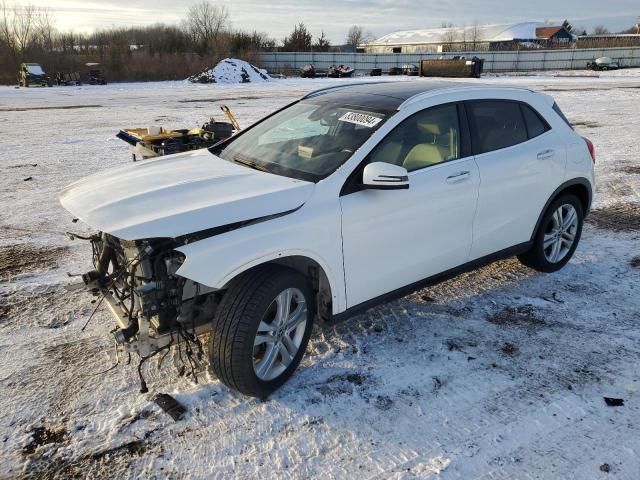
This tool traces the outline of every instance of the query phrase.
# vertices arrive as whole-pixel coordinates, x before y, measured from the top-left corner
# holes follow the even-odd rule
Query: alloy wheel
[[[557,209],[553,214],[545,230],[543,241],[543,249],[546,260],[551,263],[557,263],[566,257],[575,242],[578,230],[579,221],[577,212],[573,205],[569,204],[564,204]]]
[[[307,305],[303,294],[298,288],[288,288],[277,295],[270,305],[259,325],[255,337],[253,351],[253,360],[254,370],[258,378],[264,381],[270,381],[281,375],[291,363],[297,354],[302,343],[308,318]]]

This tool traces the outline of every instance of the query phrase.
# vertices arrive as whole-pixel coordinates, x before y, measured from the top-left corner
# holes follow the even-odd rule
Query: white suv
[[[91,237],[95,269],[85,275],[85,282],[107,303],[119,324],[115,340],[144,359],[179,343],[200,346],[198,335],[210,332],[209,354],[211,369],[224,383],[246,394],[265,397],[282,385],[297,367],[305,350],[314,321],[330,322],[500,258],[516,255],[528,266],[548,273],[563,267],[575,252],[594,189],[594,145],[574,132],[551,97],[525,89],[471,86],[421,81],[340,86],[317,91],[276,112],[232,138],[207,150],[174,155],[111,169],[76,182],[62,191],[61,202],[70,212],[101,232]]]

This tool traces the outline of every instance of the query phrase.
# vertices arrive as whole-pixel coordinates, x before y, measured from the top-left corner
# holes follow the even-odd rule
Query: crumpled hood
[[[218,158],[206,150],[191,152],[141,161],[106,170],[80,180],[66,187],[60,194],[60,201],[67,210],[90,226],[125,240],[164,237],[172,238],[207,229],[293,210],[305,203],[314,187],[312,183],[259,171]]]

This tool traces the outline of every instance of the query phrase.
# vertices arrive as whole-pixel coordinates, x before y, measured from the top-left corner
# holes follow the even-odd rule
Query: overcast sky
[[[456,25],[509,23],[550,20],[554,24],[567,18],[576,26],[583,26],[588,30],[601,23],[612,31],[622,30],[635,24],[640,13],[640,2],[636,0],[541,0],[517,2],[511,1],[485,0],[289,0],[266,2],[255,0],[213,1],[228,7],[234,28],[264,31],[279,40],[289,33],[294,24],[301,21],[308,25],[315,36],[323,30],[334,44],[341,44],[350,25],[359,24],[377,37],[399,30],[438,27],[445,21]],[[28,3],[52,8],[59,28],[65,30],[84,31],[115,26],[152,24],[157,22],[174,23],[183,18],[189,6],[199,0],[18,0],[19,3]]]

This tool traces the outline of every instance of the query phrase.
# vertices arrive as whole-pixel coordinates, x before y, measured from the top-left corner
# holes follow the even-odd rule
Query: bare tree
[[[49,8],[39,8],[36,12],[34,25],[36,38],[35,40],[43,50],[48,52],[53,49],[57,33],[55,26],[55,20]]]
[[[467,26],[463,25],[460,31],[460,38],[461,46],[460,50],[465,52],[468,48],[467,44],[468,36]]]
[[[597,25],[595,28],[594,26],[593,35],[605,35],[610,33],[608,29],[602,25]]]
[[[374,40],[375,37],[371,31],[365,31],[361,26],[357,25],[353,25],[349,30],[346,37],[346,45],[350,45],[355,49],[360,45],[368,43]]]
[[[212,50],[216,54],[220,52],[221,42],[222,39],[229,29],[229,14],[227,8],[224,6],[215,5],[206,0],[201,1],[201,2],[190,7],[187,14],[186,24],[193,41],[198,47],[199,53],[203,54]]]
[[[24,60],[25,54],[32,49],[38,47],[48,51],[53,47],[55,30],[53,18],[49,9],[38,7],[32,4],[20,5],[16,3],[10,5],[3,0],[0,4],[0,39],[9,49],[13,58],[17,62]]]
[[[478,49],[478,45],[482,40],[482,31],[477,21],[471,26],[469,33],[469,40],[471,43],[471,47],[474,51]]]
[[[458,41],[458,33],[455,28],[449,27],[443,27],[447,29],[442,33],[441,37],[441,41],[444,46],[450,46]]]
[[[364,42],[364,38],[365,34],[361,26],[357,25],[353,25],[349,30],[346,37],[346,44],[353,47],[355,49]]]

